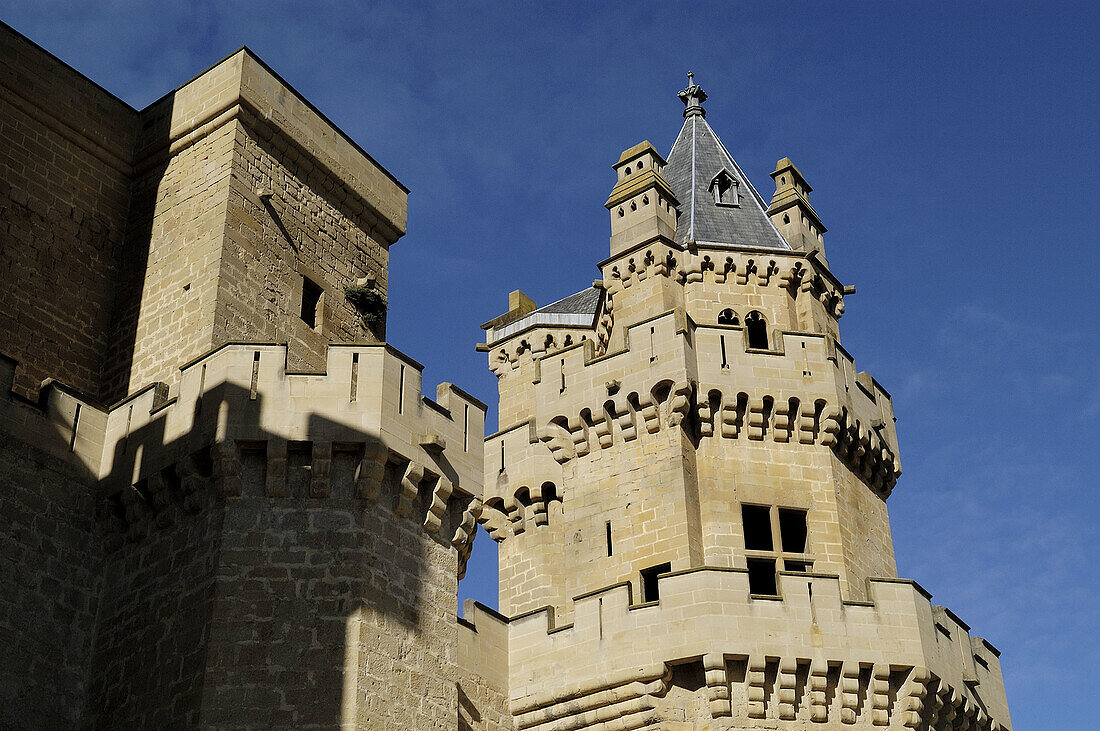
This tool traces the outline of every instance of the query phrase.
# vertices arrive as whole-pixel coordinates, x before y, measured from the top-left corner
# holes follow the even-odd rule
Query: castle
[[[516,290],[506,313],[485,324],[485,351],[499,384],[499,431],[484,438],[485,404],[450,383],[424,396],[420,365],[384,342],[388,253],[405,231],[407,189],[246,48],[141,111],[131,108],[6,26],[0,28],[0,433],[0,728],[307,728],[527,730],[904,728],[950,731],[1011,729],[997,650],[914,582],[897,577],[885,503],[901,472],[891,397],[841,346],[838,322],[851,289],[830,272],[809,185],[788,158],[778,162],[770,204],[759,195],[705,119],[706,94],[689,76],[682,128],[666,159],[647,141],[623,152],[606,205],[611,221],[610,252],[591,287],[542,308]],[[458,618],[457,588],[479,524],[500,547],[500,612],[470,601]]]

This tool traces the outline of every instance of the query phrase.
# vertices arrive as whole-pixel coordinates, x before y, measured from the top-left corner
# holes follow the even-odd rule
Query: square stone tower
[[[648,141],[630,148],[618,160],[609,200],[611,246],[594,286],[543,308],[516,292],[509,312],[484,325],[490,369],[498,376],[500,430],[486,438],[485,496],[480,519],[500,547],[500,618],[476,613],[479,633],[494,627],[499,672],[481,684],[503,698],[517,729],[673,729],[822,728],[1008,729],[1010,722],[997,651],[914,582],[897,577],[886,503],[902,471],[891,397],[842,347],[838,323],[853,287],[844,285],[826,265],[821,223],[809,202],[810,186],[788,158],[773,173],[777,190],[770,206],[757,192],[704,117],[706,93],[689,77],[682,128],[665,160]],[[468,653],[486,652],[473,640]]]
[[[388,249],[405,231],[407,189],[245,47],[141,111],[132,108],[0,23],[0,536],[0,728],[455,729],[458,703],[457,588],[474,533],[473,498],[481,492],[484,404],[449,383],[423,394],[421,365],[384,342]]]

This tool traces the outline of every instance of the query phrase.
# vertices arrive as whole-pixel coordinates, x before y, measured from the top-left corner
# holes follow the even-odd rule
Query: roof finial
[[[705,110],[701,105],[708,97],[701,87],[695,84],[693,71],[688,70],[688,87],[677,94],[686,106],[684,113],[685,118],[696,115],[705,117]]]

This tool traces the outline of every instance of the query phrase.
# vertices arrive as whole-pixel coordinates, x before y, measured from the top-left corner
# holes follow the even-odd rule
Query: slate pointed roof
[[[683,244],[689,242],[739,245],[790,250],[789,246],[767,216],[767,205],[706,121],[702,103],[707,96],[692,80],[689,87],[679,94],[687,106],[684,124],[668,156],[663,174],[680,202],[680,215],[677,221],[676,242]],[[712,182],[723,168],[735,181],[740,200],[737,205],[717,204],[711,188]]]

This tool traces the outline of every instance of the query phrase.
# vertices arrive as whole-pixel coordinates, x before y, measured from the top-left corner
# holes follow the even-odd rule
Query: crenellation
[[[576,611],[573,621],[565,626],[544,611],[511,619],[512,675],[513,698],[525,697],[515,690],[537,680],[525,674],[542,655],[588,658],[577,672],[591,681],[574,682],[576,690],[558,689],[558,698],[589,696],[594,705],[599,693],[632,680],[643,683],[658,672],[644,672],[663,651],[692,655],[693,647],[663,648],[680,637],[658,630],[673,618],[702,626],[710,612],[721,612],[724,621],[707,632],[689,633],[706,668],[708,697],[721,717],[729,696],[724,657],[748,656],[746,684],[749,718],[788,720],[809,716],[819,722],[832,720],[869,726],[911,725],[931,682],[943,678],[936,658],[921,656],[919,637],[939,631],[927,620],[931,609],[925,595],[909,582],[872,583],[872,604],[841,601],[838,576],[782,574],[782,602],[750,597],[745,572],[709,568],[663,576],[660,601],[636,605],[625,585],[574,598]],[[754,631],[754,624],[773,622],[785,615],[789,632],[813,631],[820,638],[812,657],[804,660],[768,646],[755,639],[768,635]],[[553,706],[549,698],[533,697],[512,707],[518,720],[532,715],[530,709]],[[950,703],[973,709],[979,708],[966,683],[953,687]],[[895,647],[901,652],[886,663],[876,659]],[[642,646],[629,643],[634,635],[648,636],[652,641]],[[579,648],[597,643],[603,648],[598,654]],[[986,711],[980,728],[994,728]],[[831,683],[837,706],[828,702]],[[998,699],[983,697],[982,703],[997,704]],[[963,626],[953,623],[952,631],[965,632]],[[537,640],[540,630],[551,644]],[[768,611],[761,613],[751,609],[757,604]],[[887,633],[897,638],[884,643]],[[807,579],[814,590],[806,593]],[[834,677],[830,668],[841,669]]]

